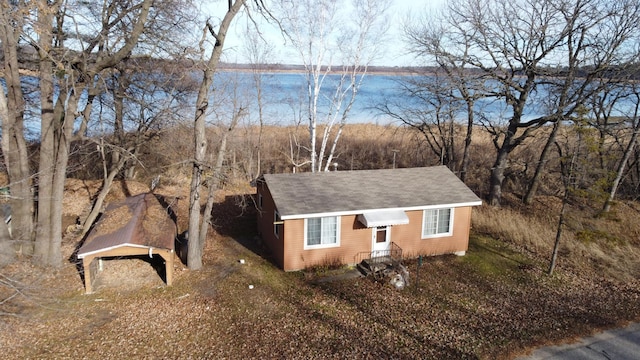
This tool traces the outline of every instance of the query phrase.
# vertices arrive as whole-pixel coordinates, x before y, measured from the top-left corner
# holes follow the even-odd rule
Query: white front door
[[[382,227],[372,228],[372,257],[383,256],[389,256],[391,226],[384,226]]]

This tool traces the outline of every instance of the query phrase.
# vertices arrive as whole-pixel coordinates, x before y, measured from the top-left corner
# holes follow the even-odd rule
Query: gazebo
[[[94,276],[102,269],[93,262],[97,259],[146,255],[150,257],[157,254],[165,261],[166,285],[172,285],[175,241],[177,234],[177,228],[171,207],[162,196],[151,193],[142,193],[108,205],[100,218],[88,235],[77,253],[77,258],[82,259],[85,288],[85,294],[93,293],[92,283]]]

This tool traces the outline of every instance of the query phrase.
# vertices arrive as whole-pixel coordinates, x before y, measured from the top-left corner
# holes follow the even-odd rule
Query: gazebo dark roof
[[[159,248],[173,250],[174,246],[176,230],[176,224],[169,216],[167,211],[154,194],[150,193],[143,193],[108,205],[103,214],[78,251],[77,258],[82,258],[88,255],[120,247],[127,246],[142,248]]]
[[[171,285],[173,266],[174,246],[177,233],[177,225],[170,215],[170,210],[161,196],[151,193],[143,193],[109,204],[101,217],[86,238],[84,244],[78,249],[77,257],[83,260],[86,293],[91,293],[92,289],[90,268],[92,260],[96,258],[121,256],[150,255],[157,254],[165,259],[166,267],[167,284]]]

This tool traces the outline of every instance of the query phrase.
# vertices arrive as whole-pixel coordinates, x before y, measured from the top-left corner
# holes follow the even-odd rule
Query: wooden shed
[[[164,197],[151,193],[143,193],[108,205],[103,214],[88,235],[77,253],[77,257],[82,260],[85,286],[85,293],[90,295],[93,291],[93,281],[99,269],[94,260],[106,258],[147,255],[151,257],[158,255],[164,260],[167,286],[172,284],[175,247],[175,241],[177,234],[177,226],[170,206]]]

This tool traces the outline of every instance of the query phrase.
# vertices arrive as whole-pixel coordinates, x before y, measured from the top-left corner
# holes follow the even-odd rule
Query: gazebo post
[[[85,295],[91,294],[93,293],[92,289],[91,268],[91,264],[92,262],[95,258],[95,256],[88,256],[83,258],[83,271],[84,275],[85,291]]]
[[[165,266],[166,282],[167,286],[172,286],[173,276],[174,253],[174,250],[167,250],[155,249],[158,254],[163,258],[165,262]]]

